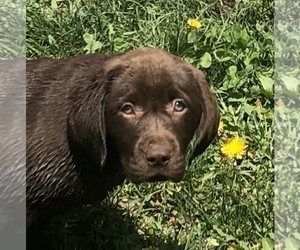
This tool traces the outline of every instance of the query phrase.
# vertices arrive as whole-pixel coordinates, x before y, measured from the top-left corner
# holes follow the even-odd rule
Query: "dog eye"
[[[174,105],[173,105],[174,107],[173,108],[175,112],[182,112],[186,107],[186,106],[183,101],[179,100],[174,100]]]
[[[129,115],[134,114],[134,108],[132,104],[131,103],[127,103],[123,105],[121,111],[125,114]]]

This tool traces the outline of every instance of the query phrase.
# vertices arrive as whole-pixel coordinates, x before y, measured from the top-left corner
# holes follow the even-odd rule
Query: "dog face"
[[[123,55],[107,64],[105,70],[105,83],[107,91],[104,102],[105,123],[108,139],[114,141],[125,173],[128,179],[135,183],[140,183],[146,181],[158,181],[165,180],[180,181],[183,177],[185,166],[185,155],[187,147],[196,131],[197,136],[195,149],[192,158],[202,153],[216,135],[219,118],[217,106],[202,73],[180,59],[165,52],[155,49],[139,49]]]

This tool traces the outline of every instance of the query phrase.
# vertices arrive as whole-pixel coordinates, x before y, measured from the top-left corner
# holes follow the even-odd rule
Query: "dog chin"
[[[180,182],[183,178],[183,173],[169,176],[171,175],[164,175],[160,174],[148,176],[143,175],[139,176],[135,175],[136,176],[127,176],[127,179],[134,183],[135,184],[140,184],[146,182],[161,182],[165,181]]]

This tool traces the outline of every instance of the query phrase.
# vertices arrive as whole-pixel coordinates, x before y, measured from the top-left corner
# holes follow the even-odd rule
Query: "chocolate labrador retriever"
[[[199,155],[207,148],[216,135],[219,122],[219,113],[215,99],[210,90],[203,73],[175,56],[161,50],[152,48],[141,48],[119,55],[91,54],[56,60],[52,59],[28,60],[27,65],[27,214],[28,225],[37,219],[81,205],[103,199],[107,192],[127,178],[135,183],[170,180],[177,182],[183,178],[185,167],[185,155],[188,145],[195,133],[196,141],[190,160]]]

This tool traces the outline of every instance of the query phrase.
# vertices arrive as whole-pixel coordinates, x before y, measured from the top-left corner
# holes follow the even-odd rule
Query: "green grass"
[[[184,249],[189,250],[208,249],[272,249],[274,242],[274,190],[273,133],[274,117],[273,113],[274,101],[273,85],[274,71],[274,37],[273,32],[274,2],[261,0],[243,1],[236,1],[233,6],[224,5],[223,11],[219,11],[213,1],[207,0],[186,1],[182,0],[166,1],[159,0],[129,1],[106,0],[44,1],[27,0],[27,58],[47,57],[62,58],[77,54],[97,52],[122,52],[142,46],[150,46],[162,48],[175,54],[206,72],[211,86],[218,99],[224,125],[224,130],[213,145],[187,168],[184,180],[177,184],[171,182],[137,185],[127,182],[118,188],[103,202],[92,207],[87,207],[68,217],[56,220],[50,225],[47,233],[53,237],[53,249],[158,249],[165,250]],[[226,161],[219,150],[225,140],[236,135],[242,136],[248,147],[246,156],[241,160],[234,163]],[[198,18],[204,24],[198,31],[187,26],[187,18]],[[263,107],[255,107],[258,99]]]

